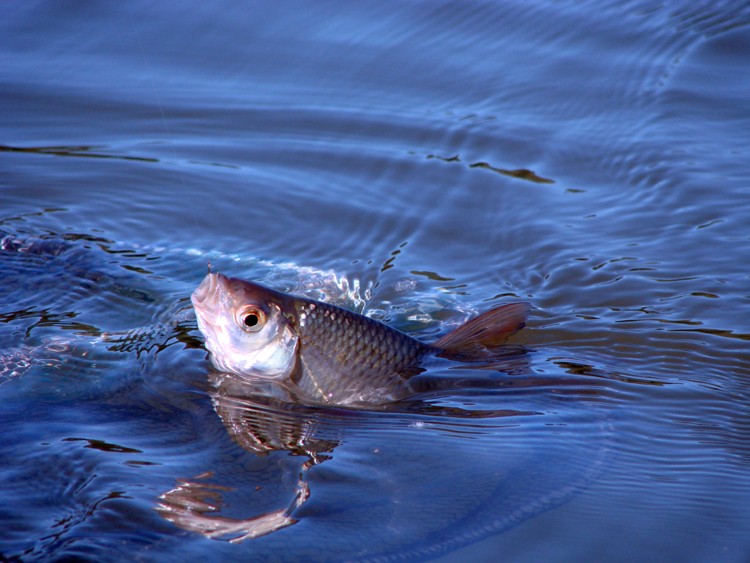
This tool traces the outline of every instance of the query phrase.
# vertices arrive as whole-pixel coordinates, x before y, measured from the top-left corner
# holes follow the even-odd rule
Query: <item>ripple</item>
[[[7,39],[4,82],[0,238],[0,388],[4,409],[4,534],[1,550],[5,557],[102,559],[126,552],[131,559],[264,559],[283,552],[287,559],[487,558],[593,560],[601,557],[601,537],[612,559],[642,558],[654,544],[671,560],[742,559],[747,552],[748,358],[747,54],[750,13],[746,2],[632,2],[418,4],[232,5],[220,1],[181,11],[170,3],[65,8],[20,4],[4,12],[0,32]],[[220,270],[360,310],[429,340],[483,308],[512,299],[534,303],[529,326],[512,341],[525,354],[506,370],[432,370],[432,385],[411,403],[375,412],[295,408],[254,397],[223,403],[207,380],[206,359],[187,300],[210,261]],[[211,524],[282,511],[284,529],[236,545],[175,526],[153,509],[166,496],[198,506]]]

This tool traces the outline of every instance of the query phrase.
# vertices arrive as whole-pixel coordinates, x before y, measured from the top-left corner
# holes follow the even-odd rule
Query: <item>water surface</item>
[[[749,420],[750,174],[749,74],[750,10],[744,2],[477,2],[237,3],[224,0],[187,6],[174,2],[70,5],[38,0],[6,8],[0,27],[0,420],[3,429],[0,555],[25,560],[65,558],[358,560],[396,558],[495,561],[647,560],[746,561],[750,556]],[[369,411],[291,407],[214,381],[188,300],[210,260],[219,271],[343,304],[430,341],[475,313],[504,302],[526,300],[535,306],[528,328],[512,340],[527,351],[521,360],[496,371],[436,369],[432,376],[482,384],[441,390],[394,408]],[[217,507],[204,517],[238,522],[290,507],[291,524],[260,538],[232,543],[238,532],[209,538],[156,507],[190,501]]]

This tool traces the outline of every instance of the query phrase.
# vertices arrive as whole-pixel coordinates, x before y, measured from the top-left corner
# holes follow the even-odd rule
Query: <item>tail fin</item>
[[[499,347],[512,335],[526,326],[526,321],[531,307],[529,303],[522,302],[503,305],[486,312],[471,320],[447,334],[432,345],[442,351],[439,355],[446,357],[471,359],[486,356],[488,350]]]

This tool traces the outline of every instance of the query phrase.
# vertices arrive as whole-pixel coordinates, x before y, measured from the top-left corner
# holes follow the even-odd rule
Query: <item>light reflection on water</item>
[[[2,135],[0,147],[0,386],[4,440],[0,473],[9,487],[2,497],[0,553],[5,558],[96,557],[127,545],[128,559],[221,557],[227,560],[283,554],[286,559],[455,558],[564,561],[607,558],[744,561],[748,554],[748,334],[748,120],[745,109],[750,13],[746,4],[560,3],[447,4],[209,5],[90,5],[71,10],[40,1],[13,7],[0,24]],[[435,370],[440,381],[459,379],[394,410],[376,413],[283,407],[247,390],[224,393],[212,384],[188,299],[210,262],[222,271],[353,308],[430,341],[472,315],[502,301],[527,300],[535,305],[529,328],[513,338],[528,351],[515,371]],[[290,515],[299,522],[252,541],[230,544],[172,524],[153,508],[182,482],[207,483],[222,517],[242,520],[290,506],[301,481],[310,494]],[[265,456],[241,440],[264,435]],[[236,395],[240,408],[228,411],[226,399]]]

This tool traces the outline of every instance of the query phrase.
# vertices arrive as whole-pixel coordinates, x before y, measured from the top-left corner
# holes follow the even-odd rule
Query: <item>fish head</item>
[[[252,377],[282,378],[291,374],[296,360],[296,351],[299,339],[293,328],[288,296],[245,280],[230,278],[219,273],[209,273],[191,295],[191,300],[195,310],[199,328],[205,339],[206,347],[210,353],[212,363],[220,371]]]

